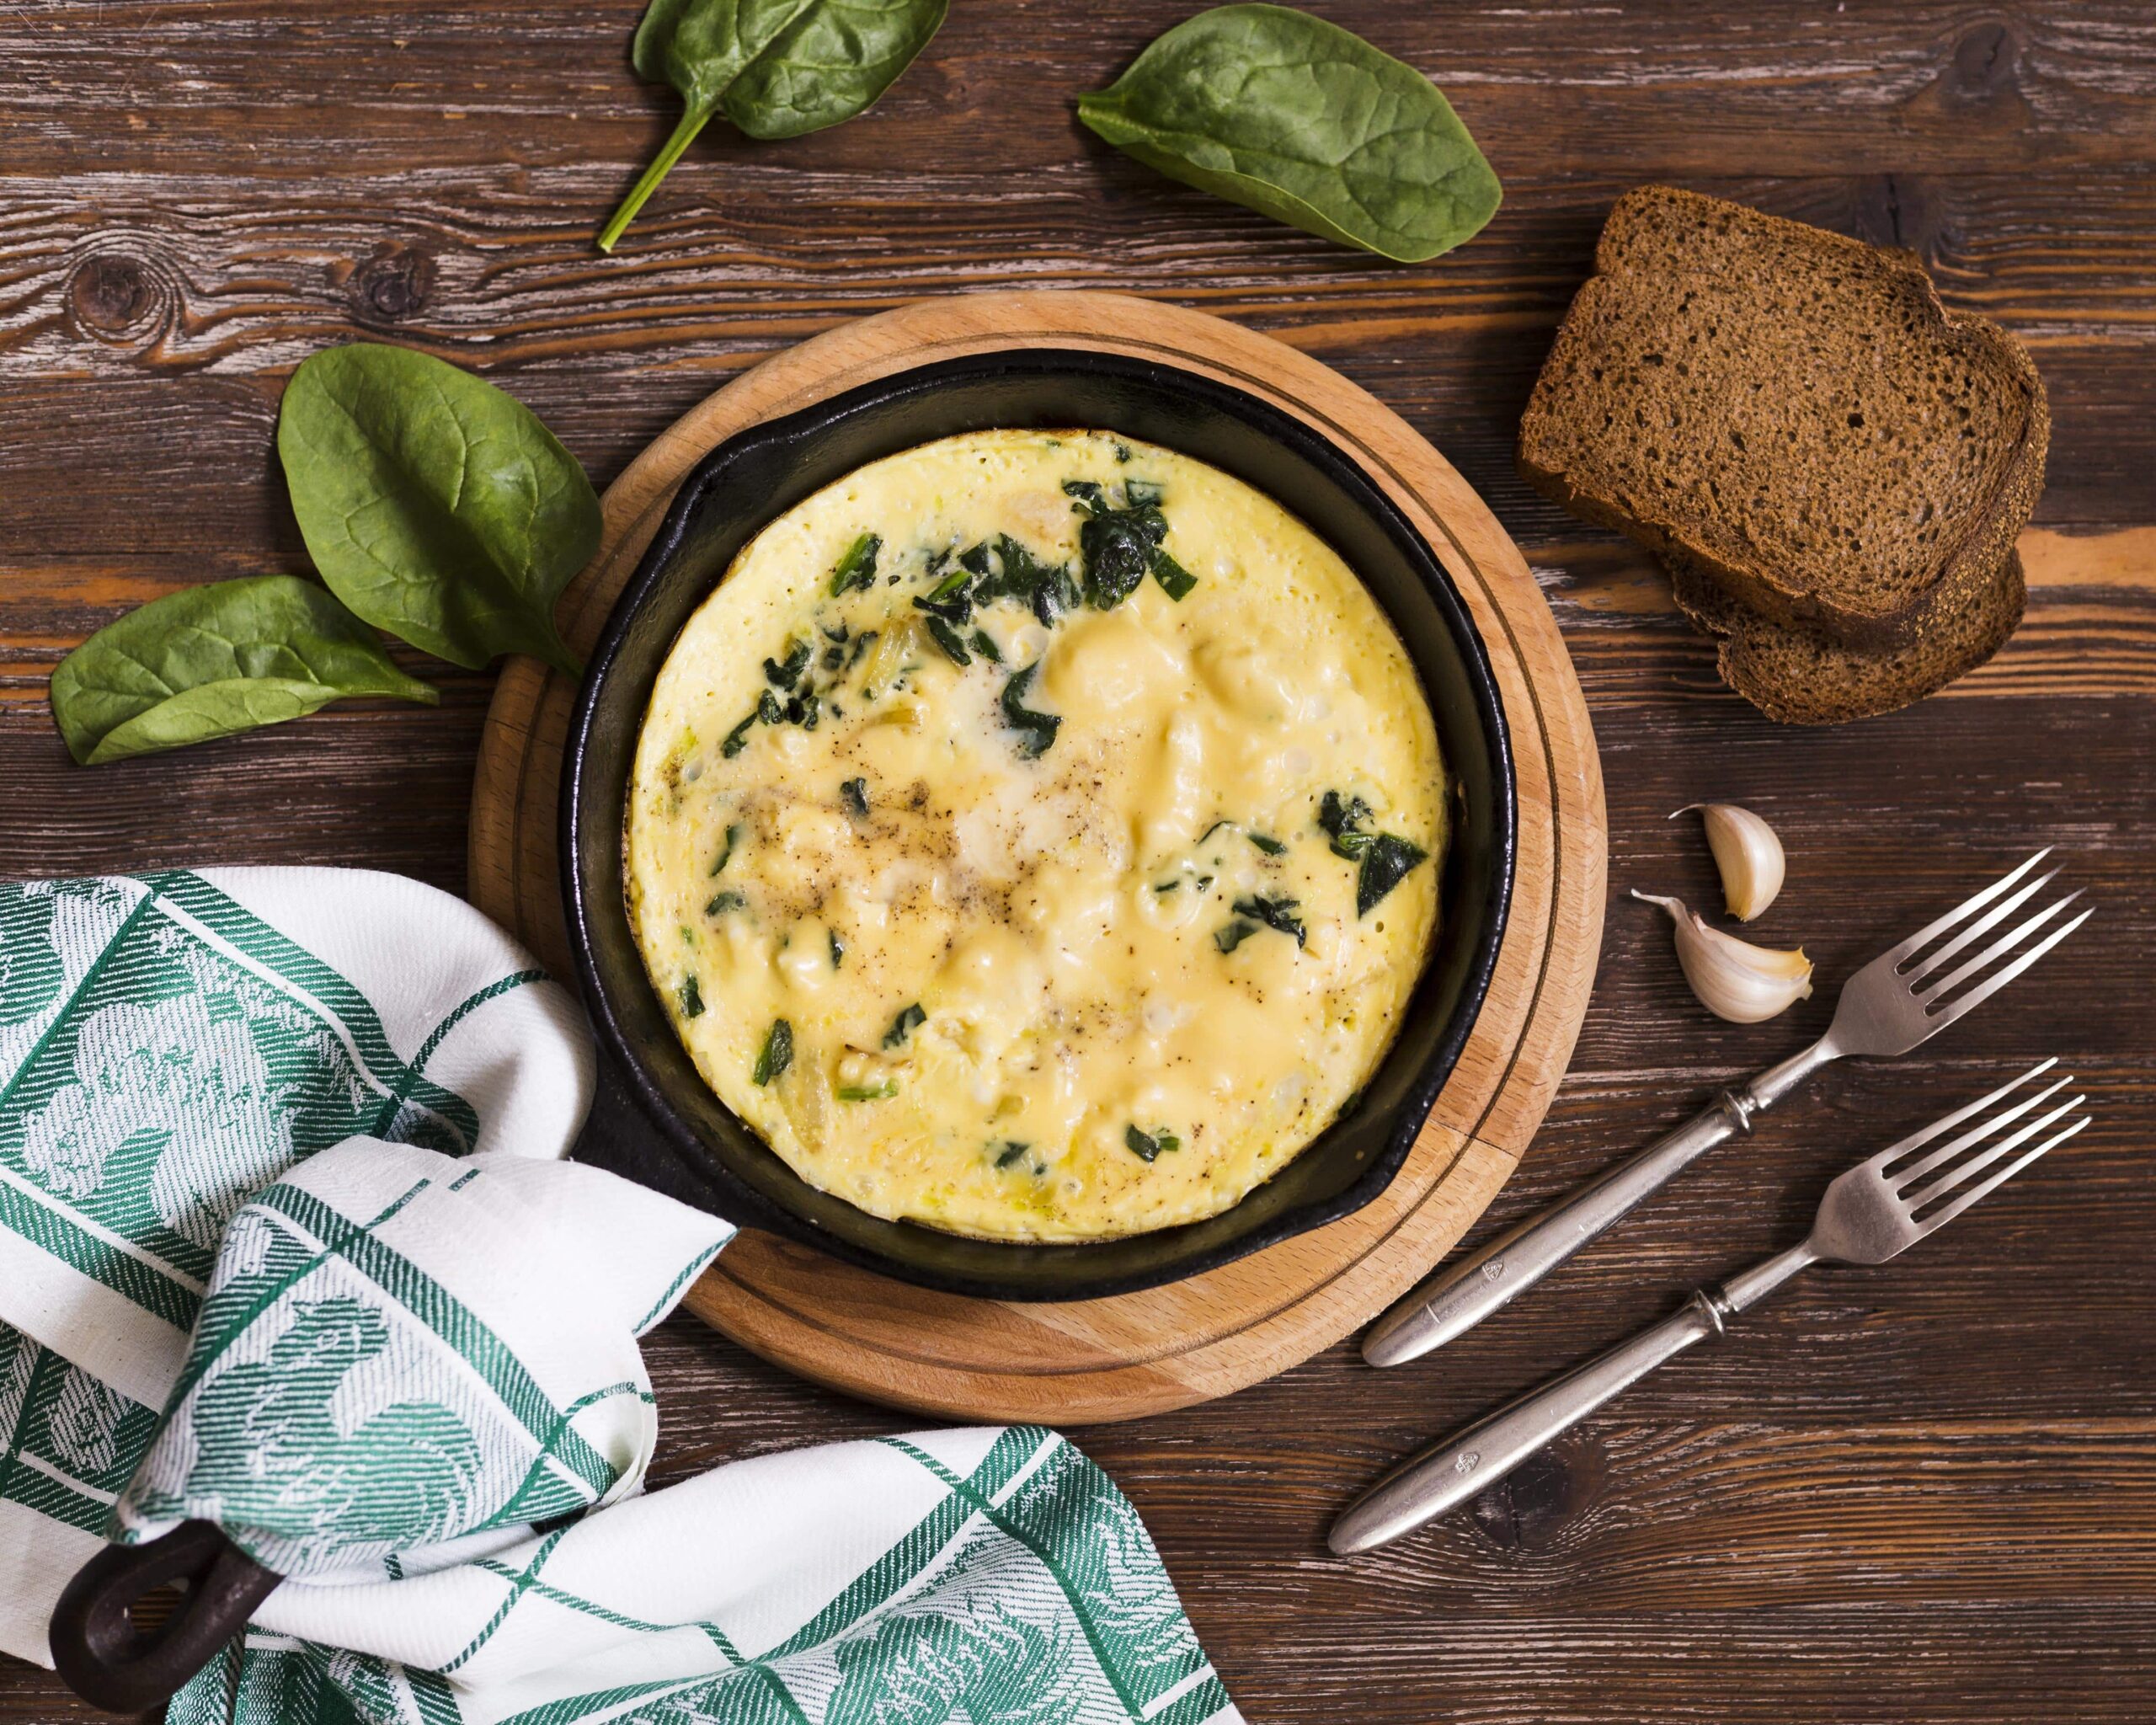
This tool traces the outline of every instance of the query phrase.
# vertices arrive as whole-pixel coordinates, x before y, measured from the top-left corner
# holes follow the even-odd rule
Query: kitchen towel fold
[[[496,929],[458,900],[394,876],[270,868],[0,886],[0,1648],[40,1659],[52,1599],[105,1535],[147,1539],[185,1517],[206,1516],[287,1581],[235,1644],[173,1702],[174,1725],[688,1722],[1234,1721],[1135,1511],[1098,1470],[1051,1433],[1020,1429],[933,1433],[760,1457],[640,1496],[659,1419],[636,1338],[662,1317],[732,1232],[727,1224],[600,1172],[560,1162],[589,1103],[593,1055],[579,1014]]]

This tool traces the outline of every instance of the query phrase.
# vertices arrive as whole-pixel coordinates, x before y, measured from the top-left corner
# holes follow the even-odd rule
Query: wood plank
[[[1822,9],[1806,0],[1763,0],[1737,8],[1669,8],[1646,29],[1591,7],[1453,6],[1422,9],[1343,0],[1326,13],[1414,63],[1449,92],[1492,158],[1513,171],[1659,174],[1870,168],[1885,146],[1908,170],[1966,164],[1973,152],[2043,172],[2148,159],[2156,136],[2156,28],[2134,0],[2062,8],[2015,3],[1973,13],[1951,0]],[[12,161],[60,173],[96,168],[120,145],[140,144],[173,161],[227,163],[243,152],[278,175],[510,163],[536,181],[563,165],[608,163],[623,188],[672,122],[674,98],[638,81],[626,62],[635,9],[554,0],[520,7],[513,42],[483,5],[419,11],[391,1],[297,11],[270,0],[151,10],[116,36],[99,0],[51,0],[0,13],[1,110]],[[1076,8],[1020,3],[962,13],[867,120],[774,147],[713,135],[671,195],[702,195],[753,162],[879,169],[892,161],[954,163],[984,179],[1033,173],[1081,152],[1099,181],[1120,193],[1142,182],[1138,170],[1077,132],[1070,109],[1077,93],[1107,83],[1147,40],[1189,10],[1171,0],[1108,0]]]

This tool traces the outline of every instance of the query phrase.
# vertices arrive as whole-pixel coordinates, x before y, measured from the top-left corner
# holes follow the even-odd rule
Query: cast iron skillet
[[[715,449],[689,476],[611,617],[587,671],[567,743],[560,836],[566,908],[586,1002],[601,1043],[600,1100],[575,1154],[709,1210],[906,1281],[954,1293],[1026,1301],[1090,1298],[1144,1289],[1212,1268],[1352,1212],[1374,1199],[1396,1174],[1463,1044],[1488,985],[1510,896],[1516,836],[1513,770],[1502,706],[1477,631],[1436,558],[1393,505],[1337,446],[1299,421],[1232,387],[1167,365],[1092,351],[1023,349],[923,365],[737,435]],[[1207,1220],[1113,1242],[1035,1247],[974,1240],[874,1217],[808,1185],[719,1102],[696,1073],[648,980],[625,908],[622,818],[638,730],[659,671],[678,633],[744,545],[776,515],[866,462],[952,434],[999,427],[1099,427],[1185,452],[1246,480],[1298,514],[1348,560],[1393,621],[1427,690],[1458,798],[1440,889],[1440,934],[1394,1044],[1357,1103],[1287,1167],[1230,1210]]]

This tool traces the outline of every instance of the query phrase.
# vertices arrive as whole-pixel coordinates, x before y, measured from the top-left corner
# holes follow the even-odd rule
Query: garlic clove
[[[1724,891],[1726,914],[1747,922],[1764,911],[1776,898],[1785,879],[1785,857],[1780,841],[1771,826],[1758,814],[1736,805],[1709,804],[1688,805],[1668,818],[1694,810],[1702,814],[1707,842],[1717,866]]]
[[[1789,953],[1758,947],[1710,927],[1678,899],[1650,895],[1633,889],[1632,897],[1662,907],[1672,918],[1679,964],[1695,996],[1716,1015],[1735,1023],[1758,1023],[1776,1016],[1796,1001],[1811,996],[1812,966],[1801,948]]]

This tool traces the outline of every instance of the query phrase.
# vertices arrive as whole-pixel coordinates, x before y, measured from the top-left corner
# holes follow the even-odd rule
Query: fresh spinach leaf
[[[50,696],[55,718],[72,757],[82,765],[99,764],[239,733],[304,715],[343,697],[375,695],[433,704],[438,692],[396,669],[375,634],[320,586],[297,577],[275,574],[194,586],[144,605],[104,628],[66,657],[51,674]]]
[[[1362,854],[1357,884],[1357,909],[1358,917],[1365,914],[1389,894],[1411,870],[1427,859],[1428,852],[1407,840],[1389,834],[1375,835]]]
[[[1423,262],[1472,238],[1494,215],[1502,195],[1497,177],[1444,97],[1423,75],[1338,26],[1287,6],[1233,3],[1198,13],[1158,37],[1110,88],[1080,97],[1079,118],[1099,136],[1164,174],[1320,235],[1401,262]]]
[[[752,1081],[759,1087],[767,1086],[790,1068],[794,1055],[793,1032],[789,1021],[780,1018],[773,1020],[752,1071]]]
[[[575,676],[580,666],[557,633],[552,613],[560,590],[596,552],[602,526],[599,501],[580,465],[529,409],[499,388],[449,364],[411,350],[363,343],[326,350],[303,361],[286,388],[276,440],[295,513],[309,552],[328,587],[355,615],[439,657],[473,670],[502,654],[529,654]]]
[[[945,17],[948,0],[652,0],[635,36],[632,61],[640,77],[674,86],[686,104],[682,120],[597,238],[598,249],[610,253],[646,200],[712,117],[722,112],[742,132],[761,140],[791,137],[846,120],[870,107],[934,35]]]
[[[1053,744],[1060,724],[1060,716],[1028,709],[1022,705],[1025,692],[1039,668],[1038,660],[1013,675],[1006,683],[1001,697],[1001,707],[1007,723],[1020,734],[1017,749],[1021,759],[1037,759]]]

